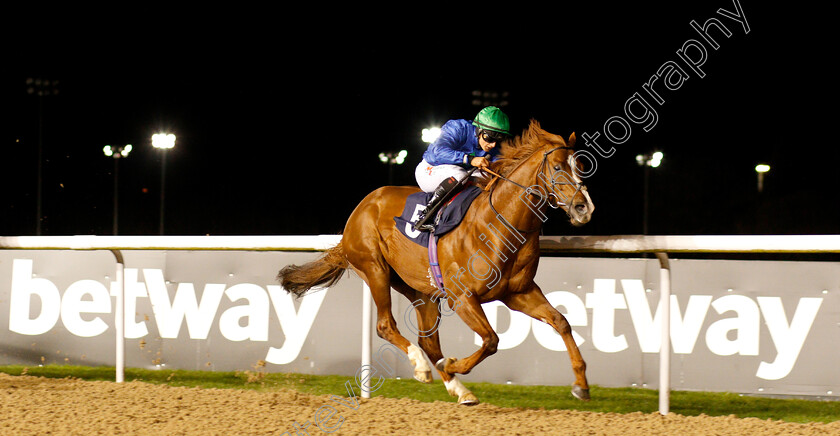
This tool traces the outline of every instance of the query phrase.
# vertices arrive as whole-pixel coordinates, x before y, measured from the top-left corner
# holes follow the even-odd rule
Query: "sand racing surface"
[[[326,434],[325,429],[335,435],[529,435],[538,434],[595,435],[840,435],[840,422],[801,424],[729,417],[687,417],[673,414],[664,417],[656,413],[613,414],[585,412],[512,409],[486,405],[467,407],[445,402],[425,403],[412,400],[380,398],[362,399],[355,410],[330,400],[330,396],[313,396],[290,390],[272,392],[172,387],[138,382],[114,383],[0,374],[0,435],[267,435],[296,434],[294,422],[306,426],[299,434]],[[321,421],[324,431],[317,426],[316,413],[324,405],[334,406],[336,413],[329,417],[330,408],[322,409]]]

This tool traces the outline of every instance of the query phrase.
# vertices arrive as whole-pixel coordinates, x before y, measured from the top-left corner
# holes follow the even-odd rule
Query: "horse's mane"
[[[552,134],[542,129],[539,122],[532,119],[528,127],[524,129],[521,135],[506,140],[501,143],[501,150],[497,160],[490,164],[490,170],[499,174],[505,177],[509,176],[510,172],[523,160],[531,156],[531,155],[545,146],[547,142],[555,142],[559,141],[566,145],[561,137]],[[478,184],[483,187],[490,180],[483,180]]]
[[[530,156],[545,144],[537,139],[545,132],[540,126],[539,122],[532,119],[530,125],[524,130],[522,134],[506,141],[502,142],[502,146],[498,159],[491,166],[491,170],[505,176],[522,160]]]

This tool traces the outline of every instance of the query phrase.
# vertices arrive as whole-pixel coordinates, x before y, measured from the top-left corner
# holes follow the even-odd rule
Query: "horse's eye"
[[[555,171],[560,171],[561,169],[561,165],[559,164],[557,165],[555,165],[554,168]]]

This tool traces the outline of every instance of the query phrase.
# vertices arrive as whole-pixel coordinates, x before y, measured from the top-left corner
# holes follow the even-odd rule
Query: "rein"
[[[502,216],[495,208],[492,201],[492,195],[495,189],[492,189],[495,182],[499,179],[509,182],[524,190],[529,194],[538,196],[541,200],[545,200],[551,208],[557,209],[563,206],[569,206],[561,200],[553,191],[554,186],[570,185],[570,182],[558,182],[554,180],[554,176],[560,171],[552,167],[550,180],[552,191],[545,187],[542,188],[548,193],[545,196],[540,192],[487,169],[482,170],[494,175],[494,179],[488,184],[485,190],[489,190],[488,200],[491,210],[499,216]],[[565,146],[559,146],[545,152],[540,166],[539,173],[544,174],[546,166],[548,155],[558,150],[563,149],[573,150],[573,147]],[[575,191],[570,198],[573,198],[583,189],[584,185],[579,182],[575,184]],[[528,233],[536,231],[542,227],[540,223],[535,229],[525,230],[514,228],[521,233]],[[553,196],[557,198],[557,202],[553,203],[549,200]],[[511,171],[511,173],[515,172],[518,167]]]

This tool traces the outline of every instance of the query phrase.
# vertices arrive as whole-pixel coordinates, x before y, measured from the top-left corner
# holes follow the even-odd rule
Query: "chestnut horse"
[[[384,186],[367,195],[349,217],[340,242],[317,260],[300,266],[285,266],[277,276],[283,288],[299,297],[314,286],[332,286],[349,267],[368,284],[377,309],[377,334],[407,353],[418,381],[430,383],[432,379],[431,369],[419,349],[399,333],[391,309],[391,287],[411,301],[416,311],[418,329],[418,344],[435,365],[450,395],[457,396],[460,404],[476,404],[479,400],[454,375],[467,374],[480,362],[497,351],[498,338],[480,305],[495,300],[552,326],[564,340],[575,376],[572,394],[582,400],[589,400],[589,388],[585,373],[586,366],[565,317],[549,303],[534,279],[540,258],[539,235],[548,207],[564,209],[575,227],[590,221],[594,206],[577,173],[579,169],[573,156],[575,135],[570,136],[568,146],[562,137],[543,130],[533,119],[521,135],[503,142],[499,159],[489,167],[500,179],[478,182],[485,190],[476,197],[460,225],[439,239],[438,256],[444,284],[443,294],[432,282],[427,249],[405,237],[396,227],[394,217],[400,216],[408,196],[418,191],[417,187]],[[443,358],[437,330],[441,309],[454,311],[483,341],[479,350],[465,358]]]

